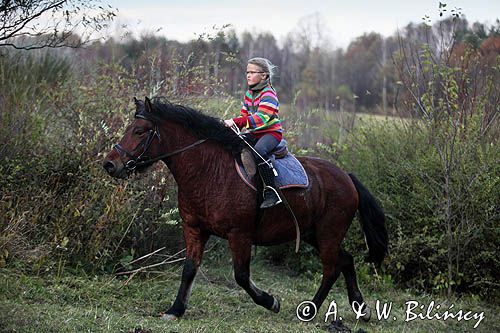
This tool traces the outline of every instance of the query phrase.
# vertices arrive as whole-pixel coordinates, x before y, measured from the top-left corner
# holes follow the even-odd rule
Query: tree
[[[100,0],[2,0],[0,6],[0,47],[9,47],[28,50],[50,47],[78,47],[90,40],[92,34],[106,27],[108,22],[116,16],[115,9],[108,5],[106,9],[100,5]]]
[[[374,108],[382,102],[381,95],[382,92],[380,88],[384,86],[382,69],[388,64],[384,64],[384,60],[383,53],[384,49],[383,44],[384,39],[380,34],[372,32],[372,33],[362,35],[351,42],[342,58],[337,62],[337,78],[338,84],[347,84],[353,92],[359,99],[356,103],[368,109]]]
[[[446,290],[448,295],[464,285],[476,286],[480,283],[491,283],[489,271],[490,267],[477,262],[481,255],[474,257],[471,253],[486,253],[491,242],[483,239],[484,235],[492,234],[493,226],[498,220],[498,215],[483,220],[473,216],[476,212],[475,202],[470,199],[470,193],[482,188],[481,181],[494,182],[495,178],[488,179],[494,172],[490,164],[496,164],[483,157],[492,152],[497,143],[500,96],[498,92],[499,58],[495,58],[495,65],[484,66],[481,54],[470,48],[459,57],[453,58],[454,49],[450,47],[441,47],[434,51],[430,45],[409,48],[419,50],[416,64],[409,60],[403,44],[396,65],[401,85],[408,93],[402,104],[408,110],[408,114],[414,113],[417,117],[408,128],[424,133],[429,144],[430,156],[435,156],[435,167],[419,176],[433,186],[435,220],[440,228],[437,255],[439,262],[433,262],[434,275],[433,283],[437,289]],[[437,40],[436,45],[456,45],[456,33],[453,29],[464,29],[459,18],[452,18],[441,26],[445,31],[440,31],[435,35],[446,40]],[[465,270],[471,266],[474,270]]]

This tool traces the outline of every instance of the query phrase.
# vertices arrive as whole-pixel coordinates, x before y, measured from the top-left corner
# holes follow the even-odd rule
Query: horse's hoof
[[[365,315],[361,316],[361,318],[364,322],[368,322],[371,318],[371,309],[366,305],[365,304],[364,314]]]
[[[272,306],[270,310],[275,313],[278,313],[280,310],[280,303],[274,296],[274,301]]]
[[[280,304],[276,297],[273,297],[274,301],[272,306],[270,310],[275,313],[278,313],[280,310]]]
[[[332,321],[332,323],[328,325],[328,332],[333,333],[351,333],[351,329],[350,329],[346,326],[343,324],[342,320],[334,320],[336,321]]]
[[[162,314],[161,317],[162,320],[169,321],[177,320],[178,318],[178,317],[172,314]]]

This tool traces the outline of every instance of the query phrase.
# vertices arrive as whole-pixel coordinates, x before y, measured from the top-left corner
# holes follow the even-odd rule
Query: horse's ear
[[[135,97],[133,99],[137,110],[138,109],[143,105],[143,102],[139,100]]]
[[[145,111],[148,112],[152,112],[153,110],[152,106],[151,101],[148,97],[145,97]]]

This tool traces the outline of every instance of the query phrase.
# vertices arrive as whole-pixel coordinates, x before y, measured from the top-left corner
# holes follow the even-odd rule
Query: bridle
[[[119,154],[121,160],[123,163],[123,155],[125,155],[130,159],[125,163],[124,163],[126,170],[130,172],[141,166],[149,165],[155,162],[175,155],[192,148],[206,141],[208,139],[201,139],[189,145],[169,153],[163,154],[153,158],[150,158],[145,155],[149,149],[155,137],[157,137],[159,142],[161,142],[161,138],[157,123],[143,114],[139,113],[134,116],[136,118],[143,119],[154,124],[154,130],[149,130],[149,135],[145,138],[130,152],[125,149],[119,144],[115,144],[114,149],[116,149]],[[142,152],[136,157],[133,155],[142,147]]]

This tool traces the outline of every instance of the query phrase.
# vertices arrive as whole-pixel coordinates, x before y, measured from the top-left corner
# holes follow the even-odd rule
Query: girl
[[[259,173],[264,183],[264,201],[259,208],[269,208],[282,202],[275,188],[274,175],[269,153],[279,144],[283,137],[281,123],[278,115],[279,111],[279,103],[276,92],[271,83],[276,67],[268,59],[262,58],[253,58],[247,61],[246,79],[249,87],[245,95],[240,117],[225,120],[225,124],[229,127],[236,126],[241,129],[246,128],[249,132],[250,136],[257,141],[254,148],[264,159],[257,157],[257,162]]]

